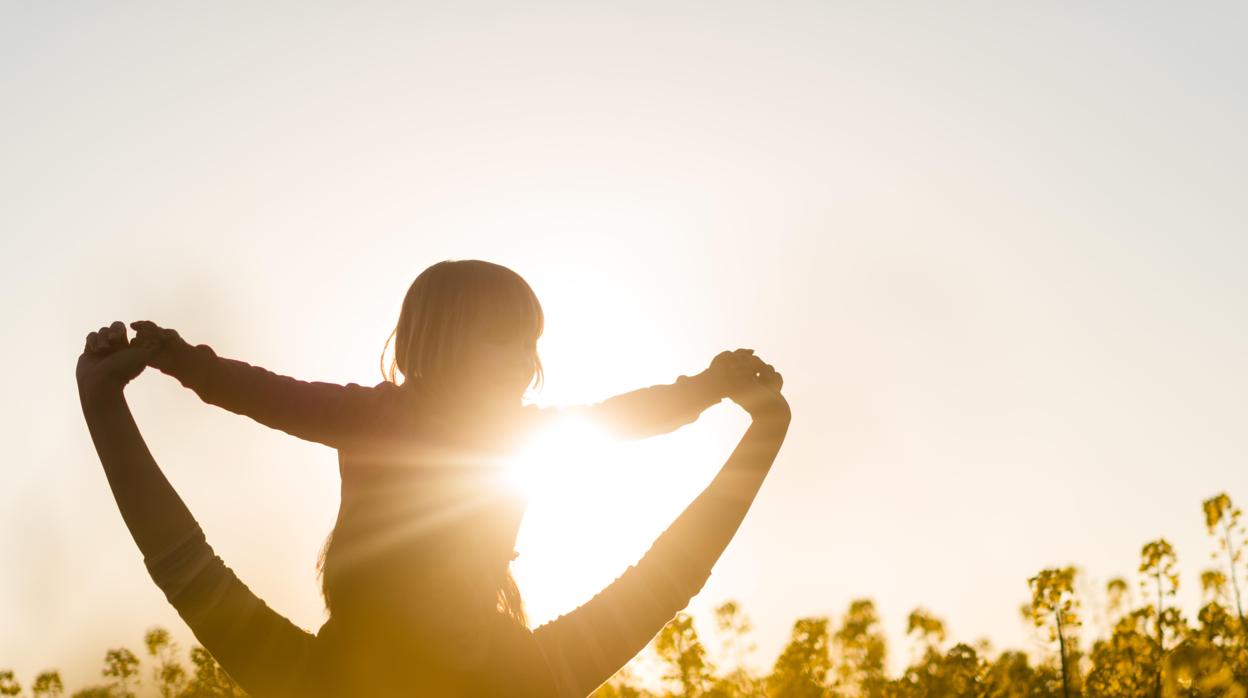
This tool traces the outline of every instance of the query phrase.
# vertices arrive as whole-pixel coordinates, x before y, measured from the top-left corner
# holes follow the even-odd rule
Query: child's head
[[[543,330],[543,313],[537,297],[524,279],[504,266],[480,260],[446,260],[430,266],[415,279],[406,294],[396,328],[392,334],[395,350],[388,368],[383,362],[383,373],[390,382],[416,381],[432,395],[518,400],[535,380],[540,388],[544,373],[535,346]]]

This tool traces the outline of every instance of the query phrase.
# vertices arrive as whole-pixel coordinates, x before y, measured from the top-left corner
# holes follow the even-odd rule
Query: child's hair
[[[515,272],[503,266],[479,260],[446,260],[430,266],[413,281],[405,296],[397,325],[383,349],[381,369],[386,380],[395,383],[416,381],[431,394],[442,394],[446,387],[444,380],[453,370],[456,360],[466,345],[487,333],[513,335],[520,333],[533,345],[534,373],[539,388],[545,376],[535,346],[544,328],[542,308],[530,286]],[[334,598],[345,596],[342,601],[365,591],[359,587],[363,577],[386,573],[387,563],[383,555],[366,555],[370,560],[358,565],[358,548],[367,547],[356,531],[358,523],[343,510],[325,543],[317,565],[322,584],[322,595],[331,614],[335,611]],[[509,569],[500,578],[486,569],[481,573],[497,579],[497,609],[527,628],[527,621],[516,582]],[[395,351],[387,367],[384,354],[393,339]]]
[[[438,394],[444,387],[443,378],[448,375],[461,348],[484,329],[508,334],[521,333],[535,345],[544,328],[544,318],[541,306],[534,292],[525,280],[508,267],[480,260],[446,260],[430,266],[415,279],[406,293],[397,325],[383,348],[381,367],[384,379],[397,384],[401,375],[404,380],[419,380],[427,390]],[[543,367],[534,349],[534,374],[539,390],[544,380]],[[393,339],[394,353],[387,367],[384,355]]]

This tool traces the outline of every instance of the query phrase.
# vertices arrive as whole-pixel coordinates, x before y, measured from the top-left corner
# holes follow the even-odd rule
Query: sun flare
[[[601,457],[615,441],[597,424],[581,415],[565,414],[558,417],[534,434],[510,464],[508,477],[512,485],[517,487],[530,499],[575,497],[581,485],[594,476],[594,469],[586,466],[586,462],[596,454]]]
[[[653,541],[709,481],[724,455],[722,437],[706,427],[686,427],[673,433],[640,440],[620,440],[578,410],[570,409],[537,432],[512,462],[508,478],[528,496],[529,506],[516,544],[520,555],[512,566],[533,628],[566,612],[592,597],[642,557]]]

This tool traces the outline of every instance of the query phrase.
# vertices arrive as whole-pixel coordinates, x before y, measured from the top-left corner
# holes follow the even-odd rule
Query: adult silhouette
[[[474,554],[473,550],[443,550],[444,557],[430,557],[430,547],[382,546],[370,561],[367,594],[348,605],[332,608],[330,617],[315,636],[293,624],[254,595],[210,548],[199,525],[153,459],[125,401],[124,386],[147,366],[155,347],[129,343],[124,324],[117,322],[89,334],[75,370],[84,416],[119,509],[155,581],[195,635],[237,683],[253,696],[499,696],[580,698],[592,692],[634,656],[700,590],[749,509],[782,444],[790,422],[790,409],[780,391],[783,380],[773,367],[746,351],[729,353],[727,396],[748,412],[753,421],[715,478],[656,540],[639,561],[582,606],[533,630],[477,590],[440,587],[460,579],[452,574],[429,574],[428,565]],[[475,442],[467,425],[435,435],[445,438],[437,457],[459,459],[438,463],[443,471],[452,472],[456,463],[489,464],[498,453],[494,439]]]

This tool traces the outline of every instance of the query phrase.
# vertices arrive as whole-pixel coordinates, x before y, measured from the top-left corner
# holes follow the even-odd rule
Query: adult
[[[242,688],[254,696],[497,696],[581,698],[596,689],[641,650],[701,588],[750,507],[784,440],[791,416],[778,371],[755,356],[741,354],[728,396],[752,416],[751,424],[715,478],[657,539],[644,556],[586,604],[532,631],[499,612],[482,629],[482,650],[451,661],[424,643],[405,643],[403,636],[357,619],[331,617],[316,635],[300,628],[258,599],[212,551],[200,527],[149,453],[124,397],[124,386],[145,368],[152,348],[129,343],[122,322],[89,334],[76,371],[83,412],[115,500],[152,577],[198,639]],[[376,600],[396,609],[413,602],[397,587]],[[395,566],[419,564],[396,556]]]

